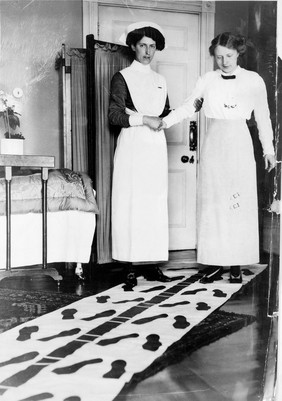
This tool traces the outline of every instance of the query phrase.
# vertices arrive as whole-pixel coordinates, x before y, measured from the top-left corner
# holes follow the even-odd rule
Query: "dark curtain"
[[[277,160],[281,160],[281,140],[280,127],[281,115],[280,111],[281,107],[281,97],[279,94],[279,85],[281,88],[281,61],[277,56],[277,32],[276,28],[277,14],[277,2],[255,1],[249,3],[249,19],[248,23],[249,37],[254,45],[249,49],[247,63],[247,68],[259,73],[265,81],[267,90],[270,113],[274,134],[274,143]],[[281,196],[280,180],[281,168],[279,164],[270,174],[265,171],[263,156],[256,125],[253,123],[250,130],[253,137],[257,166],[258,189],[259,211],[259,221],[261,245],[261,260],[265,260],[269,265],[269,282],[268,305],[268,314],[272,315],[273,311],[277,311],[278,303],[278,281],[280,249],[280,215],[271,211],[271,206],[273,202]]]
[[[132,62],[132,57],[127,47],[109,43],[94,40],[93,35],[87,36],[88,63],[89,75],[88,78],[89,102],[90,122],[88,127],[89,143],[89,173],[94,183],[99,211],[97,218],[96,237],[96,261],[99,265],[112,262],[111,251],[111,192],[114,150],[118,133],[114,127],[110,127],[108,121],[108,112],[110,88],[111,79],[114,74],[127,66]]]
[[[86,51],[82,49],[71,49],[70,53],[71,75],[71,115],[72,137],[72,162],[74,171],[88,172],[88,154],[87,131],[87,96],[86,89],[87,91],[86,58]]]

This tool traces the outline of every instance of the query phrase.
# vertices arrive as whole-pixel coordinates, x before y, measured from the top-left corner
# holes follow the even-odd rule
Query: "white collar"
[[[147,73],[151,72],[151,68],[150,64],[145,65],[141,63],[136,60],[134,60],[131,65],[131,67],[135,70],[139,72]]]
[[[225,73],[221,70],[219,69],[217,70],[220,75],[229,76],[229,75],[233,75],[237,76],[239,73],[240,75],[240,73],[242,69],[238,64],[236,68],[232,73]]]

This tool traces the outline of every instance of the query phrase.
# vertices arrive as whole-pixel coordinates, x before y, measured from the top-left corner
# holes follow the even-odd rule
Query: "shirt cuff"
[[[172,117],[171,114],[171,113],[162,119],[165,123],[166,124],[166,128],[170,128],[173,124],[174,126],[175,121],[174,123],[173,118],[170,117]]]
[[[139,126],[143,125],[143,114],[137,113],[130,115],[129,118],[129,122],[130,126]]]
[[[270,155],[271,155],[275,156],[275,152],[273,146],[269,146],[268,148],[263,149],[263,156]]]

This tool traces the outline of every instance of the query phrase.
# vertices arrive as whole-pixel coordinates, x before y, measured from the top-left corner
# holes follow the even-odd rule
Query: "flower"
[[[20,109],[20,105],[18,101],[12,96],[7,94],[1,90],[0,93],[0,117],[3,117],[5,129],[5,133],[4,134],[5,138],[25,139],[21,132],[19,131],[20,125],[20,121],[19,117],[21,114],[19,113]]]

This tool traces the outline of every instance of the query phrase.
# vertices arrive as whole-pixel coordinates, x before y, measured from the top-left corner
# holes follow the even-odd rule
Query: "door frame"
[[[156,0],[152,2],[151,0],[126,1],[122,0],[83,0],[83,36],[85,41],[87,35],[94,35],[95,40],[102,40],[99,36],[99,14],[102,7],[106,7],[113,8],[117,7],[126,9],[137,10],[150,11],[164,11],[175,15],[179,14],[196,15],[199,21],[199,25],[197,34],[199,38],[198,65],[200,76],[213,69],[213,60],[210,56],[208,50],[211,40],[214,36],[215,6],[215,1],[195,1],[179,0],[176,2],[164,0]],[[199,160],[201,141],[206,132],[206,119],[203,112],[199,112],[197,117],[198,125],[198,144],[196,156]],[[199,164],[197,162],[196,167],[196,188]]]
[[[212,59],[208,55],[208,50],[210,42],[214,35],[215,3],[215,1],[194,1],[180,0],[176,1],[158,0],[153,2],[150,0],[138,0],[135,5],[131,3],[129,7],[123,0],[83,0],[83,44],[86,48],[86,35],[93,34],[96,39],[99,39],[99,6],[106,6],[142,9],[184,13],[192,13],[200,15],[200,40],[201,44],[200,55],[200,75],[212,69],[213,65]]]

